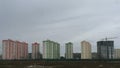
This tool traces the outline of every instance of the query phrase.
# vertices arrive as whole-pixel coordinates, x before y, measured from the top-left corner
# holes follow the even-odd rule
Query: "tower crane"
[[[107,37],[102,39],[104,41],[108,41],[110,39],[114,39],[119,37]]]

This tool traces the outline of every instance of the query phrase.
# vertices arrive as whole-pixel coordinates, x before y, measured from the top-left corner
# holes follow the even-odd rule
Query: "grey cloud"
[[[21,40],[25,41],[25,40],[31,43],[35,41],[41,42],[46,39],[51,39],[57,41],[61,43],[62,50],[64,50],[64,43],[68,42],[70,41],[74,43],[74,52],[80,52],[80,41],[85,39],[90,41],[93,46],[93,48],[96,48],[96,41],[97,41],[102,38],[108,36],[119,36],[119,31],[120,25],[119,27],[120,17],[120,1],[118,0],[16,0],[0,0],[0,40],[6,39],[9,38],[17,40]],[[119,41],[120,41],[119,39],[116,39],[115,46],[118,47],[119,47],[117,43]],[[62,51],[62,56],[64,52],[65,51]]]

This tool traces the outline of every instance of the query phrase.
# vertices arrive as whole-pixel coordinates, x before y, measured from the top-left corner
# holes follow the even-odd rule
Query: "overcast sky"
[[[80,43],[82,40],[86,40],[90,42],[92,46],[92,51],[96,51],[96,42],[106,37],[120,37],[120,1],[118,0],[0,0],[0,35],[1,45],[3,39],[11,39],[15,40],[24,41],[28,42],[30,48],[31,47],[31,43],[35,42],[39,42],[42,48],[42,41],[48,39],[58,42],[61,44],[61,53],[63,56],[64,50],[64,44],[68,42],[73,42],[74,46],[74,52],[80,52]],[[120,48],[120,38],[116,38],[115,41],[115,48]],[[29,52],[32,50],[29,48]]]

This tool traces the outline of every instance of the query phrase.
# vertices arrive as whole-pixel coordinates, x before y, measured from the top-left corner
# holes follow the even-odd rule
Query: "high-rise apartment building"
[[[7,39],[9,40],[3,40],[2,43],[2,58],[5,59],[14,59],[15,57],[15,52],[14,54],[15,50],[12,48],[15,48],[15,45],[13,40]]]
[[[23,49],[23,59],[28,59],[28,43],[24,42],[22,42],[24,46]]]
[[[114,49],[114,59],[120,59],[120,49]]]
[[[114,41],[98,41],[97,44],[97,54],[99,59],[113,59],[114,45]]]
[[[9,39],[7,40],[3,40],[2,43],[2,58],[5,59],[11,60],[14,59],[27,59],[28,53],[28,44],[24,42],[14,41]]]
[[[16,41],[14,41],[15,47],[16,48],[12,50],[15,50],[15,58],[13,59],[27,59],[28,57],[28,43],[24,42]]]
[[[92,58],[91,51],[91,44],[90,43],[86,41],[82,41],[81,44],[81,59],[91,59]]]
[[[66,43],[65,46],[65,58],[68,59],[73,59],[73,43],[69,42],[70,43]]]
[[[39,59],[40,57],[39,47],[39,43],[36,42],[32,44],[32,59]]]
[[[43,41],[43,59],[60,59],[60,44],[56,42],[49,40],[45,40],[47,41]]]

